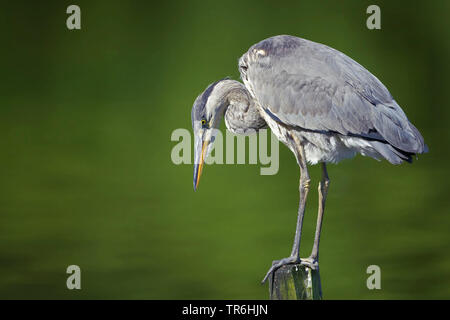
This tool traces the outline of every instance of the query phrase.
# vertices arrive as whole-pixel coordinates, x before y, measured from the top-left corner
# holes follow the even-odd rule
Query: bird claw
[[[310,257],[309,257],[305,259],[301,259],[301,263],[300,264],[308,267],[313,270],[317,270],[319,266],[318,264],[318,260]]]
[[[291,257],[280,259],[282,260],[274,260],[271,267],[262,281],[262,284],[264,284],[272,273],[273,273],[281,267],[285,265],[292,264],[298,264],[306,266],[313,270],[319,269],[318,268],[318,261],[315,259],[310,258],[302,259],[292,256]]]
[[[264,284],[270,275],[271,274],[284,265],[300,263],[301,260],[299,258],[291,256],[291,257],[280,259],[282,260],[274,260],[272,263],[272,265],[266,275],[262,281],[262,284]]]

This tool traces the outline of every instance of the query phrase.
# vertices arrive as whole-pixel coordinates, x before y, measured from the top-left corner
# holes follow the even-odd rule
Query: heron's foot
[[[274,260],[271,267],[262,281],[262,283],[266,283],[265,282],[271,274],[284,265],[293,264],[297,264],[301,262],[301,260],[299,257],[293,256],[289,256],[291,257],[284,258],[280,260]]]
[[[308,267],[313,270],[317,270],[319,266],[318,259],[310,256],[310,257],[303,259],[301,259],[301,265],[307,266]]]
[[[263,285],[272,273],[273,274],[276,270],[285,265],[294,264],[298,264],[306,266],[315,271],[318,267],[318,260],[310,257],[303,259],[293,256],[289,256],[291,257],[284,258],[280,260],[274,260],[271,267],[262,281]]]

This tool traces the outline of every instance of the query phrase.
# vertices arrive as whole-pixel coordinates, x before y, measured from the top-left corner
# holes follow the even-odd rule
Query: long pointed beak
[[[204,141],[201,146],[201,150],[197,150],[200,151],[200,158],[198,162],[194,164],[194,174],[193,179],[194,191],[196,191],[198,187],[199,182],[202,172],[204,163],[206,156],[207,149],[209,142],[210,141]]]

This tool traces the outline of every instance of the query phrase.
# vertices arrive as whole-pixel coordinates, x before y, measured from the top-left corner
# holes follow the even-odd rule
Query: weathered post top
[[[289,265],[284,265],[274,272],[269,278],[269,282],[270,300],[318,300],[322,299],[322,293],[319,269],[315,270],[300,264],[291,264]]]

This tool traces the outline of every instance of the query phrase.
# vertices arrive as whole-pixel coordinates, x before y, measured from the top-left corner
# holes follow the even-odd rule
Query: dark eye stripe
[[[201,109],[204,109],[206,106],[206,104],[215,86],[221,81],[229,79],[229,77],[226,77],[226,78],[219,80],[215,82],[208,86],[208,87],[203,94],[201,100],[201,105],[200,103]]]
[[[229,79],[229,77],[225,78],[217,81],[209,85],[205,91],[197,98],[191,111],[191,117],[192,127],[194,127],[194,121],[197,120],[201,119],[205,116],[205,112],[206,104],[215,86],[221,81]]]

